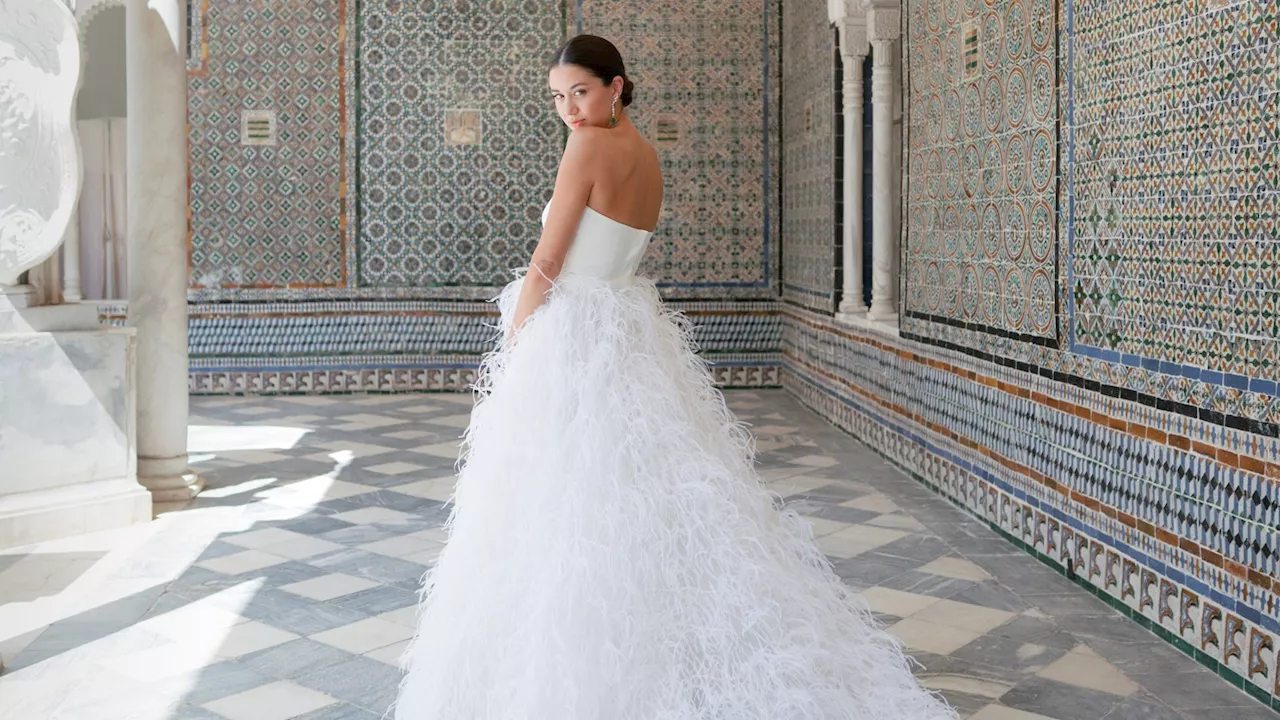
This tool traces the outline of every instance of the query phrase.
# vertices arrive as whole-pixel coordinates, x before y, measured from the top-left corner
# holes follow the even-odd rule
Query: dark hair
[[[620,53],[614,44],[601,37],[583,34],[575,36],[562,45],[555,53],[551,66],[574,65],[589,71],[607,85],[612,83],[615,77],[623,77],[623,88],[619,98],[623,106],[629,106],[633,99],[634,84],[626,75],[624,64]]]

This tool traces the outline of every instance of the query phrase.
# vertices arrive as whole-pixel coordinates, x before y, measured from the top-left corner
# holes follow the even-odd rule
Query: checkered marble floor
[[[0,552],[0,708],[3,720],[321,720],[378,720],[393,701],[400,675],[394,664],[412,634],[418,583],[442,545],[459,435],[468,421],[469,395],[192,398],[192,463],[208,488],[190,508],[164,514],[153,524]],[[777,491],[809,517],[841,577],[858,590],[922,665],[918,676],[973,720],[1253,720],[1277,716],[908,478],[867,449],[804,410],[784,392],[730,392],[731,406],[758,436],[762,474]]]

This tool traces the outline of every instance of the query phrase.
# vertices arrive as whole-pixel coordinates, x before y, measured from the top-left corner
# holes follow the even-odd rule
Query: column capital
[[[850,7],[846,13],[836,24],[839,34],[841,53],[846,57],[866,57],[870,52],[870,48],[867,27],[867,17],[860,7]]]
[[[899,40],[901,30],[901,6],[897,0],[862,0],[866,16],[866,24],[869,40],[873,43]]]

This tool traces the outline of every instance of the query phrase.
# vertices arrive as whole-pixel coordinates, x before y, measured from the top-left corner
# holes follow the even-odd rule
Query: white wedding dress
[[[514,344],[485,357],[454,499],[448,542],[426,580],[417,637],[405,656],[406,674],[395,709],[396,720],[936,720],[955,717],[945,704],[916,684],[908,662],[890,637],[877,628],[865,605],[830,569],[807,524],[792,511],[780,512],[754,472],[752,440],[732,416],[692,347],[684,320],[664,308],[652,281],[635,276],[651,235],[587,209],[552,295],[518,333]],[[509,327],[521,284],[517,279],[499,296],[503,333]]]

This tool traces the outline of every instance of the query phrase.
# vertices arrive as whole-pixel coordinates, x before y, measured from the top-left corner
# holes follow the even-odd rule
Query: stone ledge
[[[151,495],[132,478],[115,479],[4,495],[0,495],[0,549],[19,547],[55,539],[105,530],[151,521]]]

